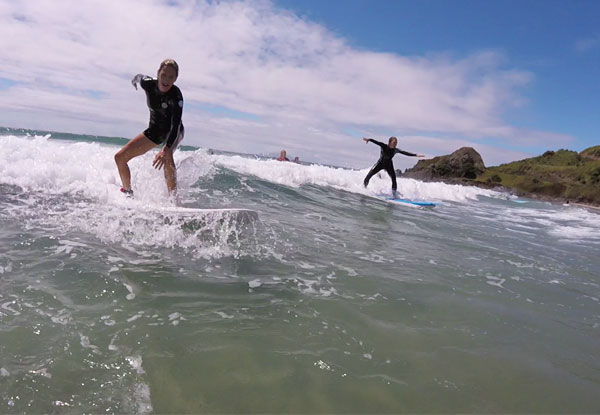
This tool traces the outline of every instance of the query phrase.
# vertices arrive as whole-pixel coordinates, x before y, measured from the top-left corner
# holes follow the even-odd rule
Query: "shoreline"
[[[600,145],[578,152],[569,150],[547,151],[539,156],[503,164],[499,166],[486,167],[479,153],[471,147],[462,147],[448,155],[440,156],[427,160],[419,160],[413,168],[405,170],[402,176],[427,181],[440,181],[444,183],[467,185],[504,192],[509,194],[557,203],[591,209],[596,213],[600,207]]]
[[[595,213],[600,214],[600,206],[590,205],[582,203],[576,203],[578,202],[572,203],[570,201],[569,205],[571,205],[583,208],[590,209]]]
[[[527,192],[523,192],[516,189],[509,188],[498,184],[490,184],[467,179],[441,179],[439,180],[420,180],[424,182],[441,182],[447,184],[451,184],[483,188],[513,195],[557,204],[574,206],[591,210],[593,213],[600,214],[600,205],[596,205],[583,202],[577,202],[567,198],[561,197],[554,197]],[[413,178],[409,176],[403,175],[398,177]]]

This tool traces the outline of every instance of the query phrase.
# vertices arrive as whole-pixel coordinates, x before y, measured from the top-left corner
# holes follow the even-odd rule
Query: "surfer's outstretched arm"
[[[364,138],[363,136],[363,142],[364,140],[366,144],[367,143],[371,142],[375,144],[376,144],[381,147],[387,147],[387,145],[383,143],[373,139],[369,138]]]
[[[137,74],[131,81],[132,84],[137,91],[138,84],[145,90],[147,90],[149,85],[152,78],[146,75],[142,74]]]
[[[424,155],[420,154],[413,153],[402,150],[396,148],[395,151],[397,153],[399,153],[407,156],[416,157],[425,157]]]

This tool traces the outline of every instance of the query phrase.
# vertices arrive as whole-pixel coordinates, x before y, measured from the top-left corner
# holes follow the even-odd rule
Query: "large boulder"
[[[452,179],[475,179],[477,176],[485,171],[485,165],[479,153],[470,147],[463,147],[449,155],[441,156],[426,160],[421,160],[412,168],[405,171],[403,177],[413,178],[426,181]]]

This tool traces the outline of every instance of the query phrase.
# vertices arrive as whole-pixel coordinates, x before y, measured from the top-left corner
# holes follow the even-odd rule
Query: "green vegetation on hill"
[[[579,154],[583,157],[598,160],[600,160],[600,146],[596,146],[586,149]]]
[[[488,168],[475,181],[490,184],[497,184],[514,190],[520,194],[527,195],[567,199],[577,202],[600,205],[600,145],[585,150],[580,153],[568,150],[548,151],[540,156]]]

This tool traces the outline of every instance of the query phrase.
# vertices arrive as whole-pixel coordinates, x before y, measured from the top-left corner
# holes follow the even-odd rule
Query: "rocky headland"
[[[478,152],[469,147],[463,147],[449,155],[441,156],[426,160],[421,160],[412,168],[405,171],[401,176],[426,181],[440,181],[453,184],[471,185],[507,191],[516,195],[553,201],[589,205],[600,207],[600,146],[594,146],[579,153],[568,150],[548,151],[539,156],[496,166],[487,168]]]

